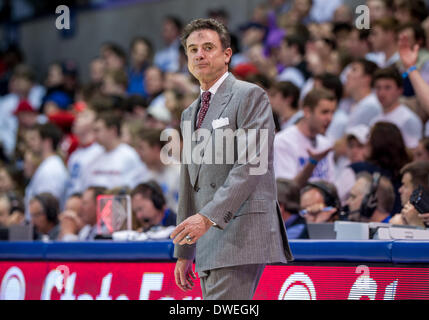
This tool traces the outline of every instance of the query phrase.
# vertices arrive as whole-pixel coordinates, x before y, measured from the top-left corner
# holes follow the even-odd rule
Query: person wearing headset
[[[151,180],[147,182],[137,185],[131,193],[132,205],[132,209],[137,221],[142,226],[139,231],[146,232],[156,226],[160,226],[167,227],[176,225],[176,214],[171,209],[167,207],[165,198],[159,185],[155,181]]]
[[[357,179],[348,196],[346,203],[349,209],[348,219],[349,221],[372,222],[379,222],[388,223],[391,217],[390,212],[393,207],[395,199],[394,189],[390,180],[376,172],[372,175],[367,172],[358,173]]]
[[[300,204],[301,209],[298,213],[303,217],[304,217],[307,223],[318,223],[333,222],[337,220],[341,209],[341,205],[336,187],[331,183],[321,180],[308,183],[306,185],[301,191]]]
[[[59,205],[58,201],[51,193],[41,193],[32,197],[29,204],[29,209],[31,220],[34,226],[35,232],[35,240],[57,240],[60,230],[59,219],[58,221]]]

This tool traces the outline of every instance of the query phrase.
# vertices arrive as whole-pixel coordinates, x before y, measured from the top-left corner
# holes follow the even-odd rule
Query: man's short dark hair
[[[125,62],[127,57],[126,58],[126,53],[124,49],[119,45],[115,43],[109,42],[103,44],[103,49],[106,50],[113,52],[115,55],[119,57]]]
[[[84,191],[88,191],[88,190],[93,192],[93,199],[95,203],[96,201],[98,196],[101,195],[105,194],[107,192],[107,188],[100,186],[90,186]]]
[[[399,71],[396,67],[392,66],[391,65],[390,67],[379,69],[374,73],[373,78],[374,85],[376,81],[380,79],[390,79],[394,81],[398,87],[398,88],[402,88],[403,86],[403,79]]]
[[[336,100],[335,95],[331,92],[325,89],[319,88],[315,88],[317,89],[312,89],[304,98],[302,103],[303,107],[307,107],[311,109],[311,111],[315,111],[314,110],[321,100],[337,101]]]
[[[361,65],[363,69],[363,73],[366,75],[370,76],[372,80],[374,74],[378,68],[377,64],[374,63],[374,62],[367,60],[364,58],[359,58],[354,60],[353,59],[352,63],[357,63]]]
[[[161,141],[161,136],[162,130],[158,129],[146,128],[142,128],[138,133],[138,138],[139,140],[146,141],[151,147],[158,146],[161,148],[168,142],[166,141]]]
[[[404,11],[408,11],[410,15],[413,19],[415,19],[420,22],[421,22],[427,17],[428,13],[427,7],[425,1],[423,0],[398,0],[400,1],[395,1],[395,4],[396,10]]]
[[[105,126],[110,129],[114,127],[117,131],[117,135],[120,136],[121,132],[121,118],[111,112],[106,111],[97,114],[96,121],[100,120],[100,121],[104,122]]]
[[[36,77],[34,72],[30,66],[23,64],[18,64],[13,70],[12,77],[20,78],[24,78],[31,82],[34,82]]]
[[[421,25],[415,22],[410,22],[402,24],[398,27],[398,33],[407,29],[411,29],[414,35],[414,37],[416,41],[421,47],[425,47],[426,45],[426,37],[425,32]]]
[[[142,96],[137,94],[133,94],[126,99],[125,105],[126,111],[130,112],[132,113],[135,107],[139,107],[138,106],[143,108],[146,109],[148,108],[148,101]]]
[[[278,196],[278,200],[279,204],[283,206],[285,210],[293,214],[298,214],[300,207],[300,192],[299,188],[293,180],[280,178],[276,180]]]
[[[312,189],[318,190],[322,196],[324,200],[324,204],[327,206],[331,206],[337,208],[337,212],[336,215],[338,215],[341,208],[341,203],[336,186],[332,183],[324,180],[315,181],[307,182],[307,184],[301,191],[301,197],[305,193]]]
[[[428,190],[429,192],[429,162],[427,161],[414,161],[404,166],[400,171],[401,175],[405,175],[403,174],[408,173],[411,175],[411,179],[412,183],[415,188],[419,186],[419,185]]]
[[[133,38],[130,44],[130,50],[133,50],[136,44],[140,43],[140,42],[145,44],[147,46],[148,50],[148,58],[150,61],[153,57],[154,51],[153,45],[151,41],[145,37],[141,36],[137,36]]]
[[[358,37],[360,41],[367,41],[368,43],[369,39],[370,33],[369,29],[352,29],[352,33],[354,30],[358,33]]]
[[[140,184],[135,187],[131,192],[131,197],[133,197],[138,194],[139,194],[143,197],[151,200],[155,208],[159,210],[163,210],[162,209],[166,203],[166,201],[163,192],[161,188],[157,182],[153,180],[149,180],[149,181]]]
[[[383,18],[378,19],[373,22],[371,27],[379,26],[383,31],[388,32],[390,31],[395,33],[396,35],[399,23],[397,19],[393,17],[381,17]]]
[[[304,55],[305,53],[305,40],[300,36],[295,34],[291,34],[286,36],[285,36],[283,40],[288,46],[296,46],[297,50],[298,50],[299,54]]]
[[[32,199],[33,201],[35,200],[39,202],[42,208],[42,210],[46,217],[48,221],[54,224],[58,224],[59,204],[58,199],[50,193],[45,192],[34,196]]]
[[[333,74],[329,73],[324,73],[322,74],[313,76],[315,80],[316,79],[320,81],[323,87],[324,88],[331,91],[335,93],[336,99],[338,102],[342,98],[343,92],[343,85],[339,77]]]
[[[167,15],[164,19],[164,21],[168,21],[174,24],[178,32],[180,33],[181,29],[182,31],[183,24],[181,20],[177,17],[172,15]]]
[[[52,144],[52,148],[53,150],[57,150],[59,144],[63,136],[63,134],[60,128],[56,125],[50,122],[46,122],[48,123],[38,125],[37,128],[38,131],[42,140],[49,139],[51,140]]]
[[[290,97],[292,98],[291,105],[294,109],[298,109],[300,93],[300,90],[296,85],[289,81],[280,81],[274,85],[274,89],[282,94],[283,98],[287,98]]]
[[[187,25],[185,27],[182,34],[181,38],[181,42],[184,48],[186,54],[186,43],[187,39],[192,32],[200,30],[207,30],[207,29],[215,31],[218,33],[223,50],[228,49],[231,45],[231,38],[226,26],[214,19],[203,19],[199,18],[201,19],[196,19],[192,21]]]

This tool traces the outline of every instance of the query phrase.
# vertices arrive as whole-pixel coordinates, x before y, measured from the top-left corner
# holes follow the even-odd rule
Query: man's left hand
[[[170,236],[170,238],[174,239],[172,243],[181,245],[188,244],[188,245],[196,243],[199,238],[205,234],[212,225],[211,221],[208,218],[198,213],[190,217],[185,220],[177,226]]]

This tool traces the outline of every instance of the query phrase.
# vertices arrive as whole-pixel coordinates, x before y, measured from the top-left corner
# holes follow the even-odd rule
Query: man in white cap
[[[346,198],[347,194],[354,184],[356,179],[354,171],[348,166],[353,163],[365,161],[366,155],[366,147],[369,137],[369,127],[363,124],[360,124],[346,129],[346,148],[345,157],[341,158],[337,161],[337,171],[335,184],[338,190],[340,199],[343,200]]]

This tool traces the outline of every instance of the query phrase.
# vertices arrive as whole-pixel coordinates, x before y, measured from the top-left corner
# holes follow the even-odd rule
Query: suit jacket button
[[[214,187],[215,189],[216,185],[215,183],[211,183],[210,185],[213,189]]]
[[[195,190],[197,193],[200,189],[200,187],[196,186],[195,189]]]

